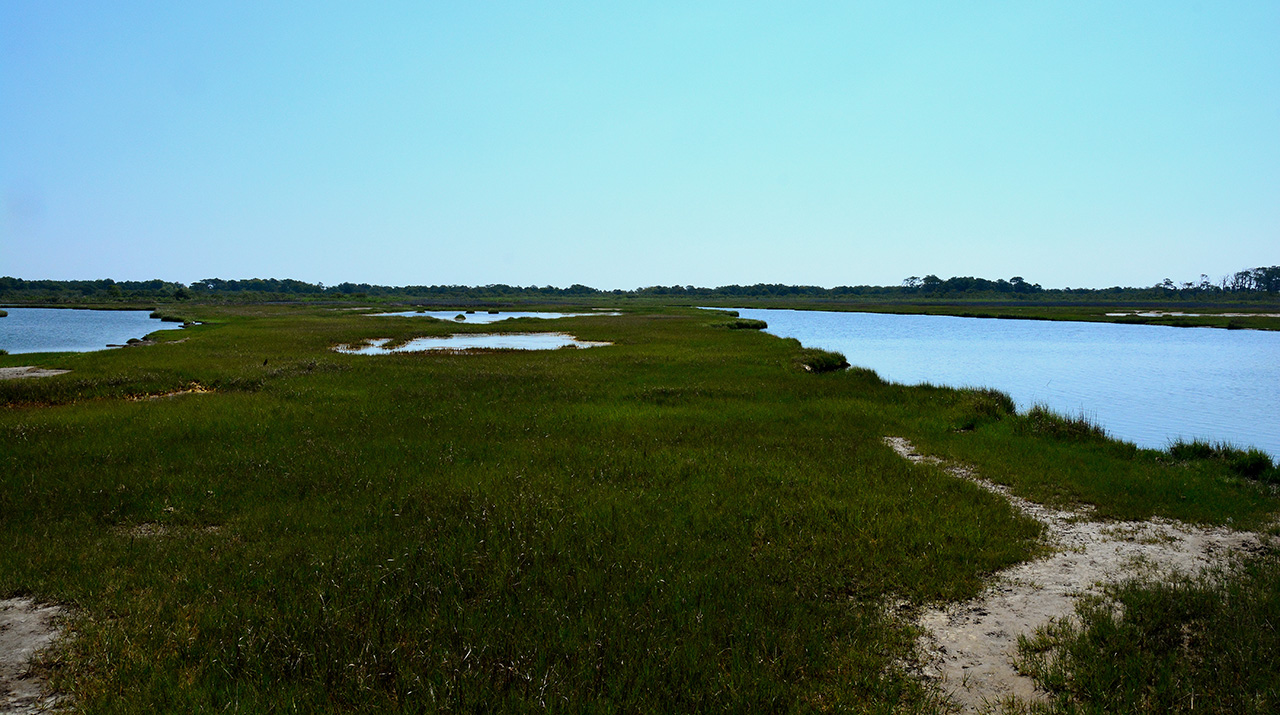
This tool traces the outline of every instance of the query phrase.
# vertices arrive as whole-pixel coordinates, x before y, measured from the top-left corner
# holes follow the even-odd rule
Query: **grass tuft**
[[[801,368],[807,371],[817,373],[831,372],[849,367],[849,364],[842,353],[814,348],[805,348],[800,350],[796,359]]]
[[[1105,440],[1107,436],[1105,430],[1098,424],[1082,414],[1074,417],[1061,415],[1042,405],[1035,405],[1022,417],[1019,426],[1020,430],[1029,434],[1040,435],[1068,441],[1088,441]]]
[[[1269,483],[1280,483],[1280,470],[1267,453],[1255,448],[1241,449],[1225,443],[1212,443],[1200,440],[1186,441],[1180,440],[1173,443],[1168,449],[1169,455],[1176,460],[1184,462],[1201,461],[1217,461],[1225,464],[1230,471],[1244,478]]]
[[[739,318],[724,324],[730,329],[738,329],[761,330],[767,329],[768,325],[766,321],[754,319]]]
[[[185,324],[189,324],[193,322],[188,318],[174,314],[165,312],[158,310],[150,312],[150,317],[153,319],[158,319],[164,322],[168,322]]]
[[[966,388],[959,390],[961,401],[957,408],[961,414],[953,429],[962,432],[971,431],[985,424],[1003,419],[1016,413],[1016,406],[1011,396],[1004,392],[989,388]]]

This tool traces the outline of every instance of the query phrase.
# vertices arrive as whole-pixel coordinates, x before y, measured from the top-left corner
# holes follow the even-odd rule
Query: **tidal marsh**
[[[962,390],[887,384],[867,370],[806,371],[800,344],[751,330],[718,330],[709,314],[673,310],[557,320],[554,329],[611,345],[608,349],[363,356],[334,353],[334,345],[492,330],[485,326],[274,307],[189,307],[195,325],[150,347],[111,352],[0,357],[0,366],[28,364],[73,370],[57,377],[0,383],[0,532],[0,597],[27,596],[69,607],[74,634],[53,658],[52,683],[89,712],[230,711],[805,711],[925,712],[942,707],[908,668],[916,633],[907,612],[976,595],[987,575],[1039,553],[1040,526],[997,496],[931,466],[907,464],[881,440],[890,433],[970,464],[1029,499],[1095,505],[1098,514],[1126,518],[1159,515],[1201,523],[1255,526],[1269,519],[1279,503],[1271,490],[1211,459],[1178,462],[1102,439],[1081,441],[1028,429],[995,398]],[[125,399],[180,391],[194,382],[211,391],[159,400]]]

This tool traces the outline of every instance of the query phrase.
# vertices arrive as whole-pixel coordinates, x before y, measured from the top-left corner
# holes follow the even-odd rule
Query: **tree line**
[[[1171,298],[1268,297],[1280,294],[1280,265],[1242,270],[1214,281],[1202,274],[1199,280],[1176,283],[1169,278],[1150,287],[1075,288],[1046,289],[1019,276],[995,280],[966,276],[942,279],[935,275],[911,276],[895,286],[842,286],[830,287],[778,284],[729,285],[710,288],[690,285],[652,286],[626,290],[601,290],[577,283],[565,288],[552,286],[491,284],[480,286],[450,285],[383,286],[374,284],[345,282],[330,286],[291,279],[203,279],[187,285],[158,279],[146,281],[83,280],[61,281],[0,277],[0,302],[43,302],[58,303],[151,300],[312,300],[370,298],[439,301],[549,300],[554,301],[587,297],[652,298],[690,300],[741,299],[804,300],[952,298],[965,299],[1049,299],[1166,300]]]

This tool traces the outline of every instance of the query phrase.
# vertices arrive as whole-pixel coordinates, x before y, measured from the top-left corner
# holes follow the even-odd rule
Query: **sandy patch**
[[[971,469],[917,453],[907,439],[886,436],[885,443],[911,462],[932,464],[1006,498],[1016,508],[1045,525],[1049,542],[1056,552],[1043,559],[1021,564],[996,574],[988,588],[973,600],[923,612],[917,623],[927,631],[922,643],[925,660],[921,675],[937,682],[965,713],[987,712],[1011,697],[1033,702],[1045,699],[1032,680],[1017,673],[1013,665],[1018,635],[1028,635],[1051,619],[1071,618],[1077,597],[1100,591],[1101,585],[1144,573],[1156,575],[1176,572],[1193,573],[1221,563],[1232,553],[1255,550],[1261,545],[1257,533],[1191,526],[1165,518],[1142,522],[1088,522],[1086,512],[1059,511],[1012,495],[1007,488],[979,478]]]
[[[51,645],[61,632],[57,622],[64,610],[57,606],[36,604],[28,598],[0,600],[0,715],[14,715],[32,713],[48,712],[58,707],[59,697],[48,693],[46,678],[40,670],[32,666],[39,654]]]
[[[69,370],[57,369],[45,369],[32,366],[21,366],[19,367],[0,367],[0,380],[9,379],[48,377],[63,374],[70,372]]]

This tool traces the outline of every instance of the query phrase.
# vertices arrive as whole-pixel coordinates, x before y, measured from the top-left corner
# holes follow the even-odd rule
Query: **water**
[[[581,313],[523,312],[507,312],[495,314],[484,312],[478,312],[469,314],[458,311],[428,311],[424,312],[406,311],[404,312],[382,313],[372,314],[376,317],[427,317],[450,321],[455,321],[457,316],[462,315],[465,323],[472,324],[489,324],[509,319],[522,318],[552,319],[604,315],[619,315],[619,313],[603,312]]]
[[[956,386],[994,387],[1011,395],[1021,410],[1040,403],[1062,414],[1083,415],[1101,424],[1112,436],[1149,448],[1166,448],[1173,439],[1200,439],[1258,448],[1280,458],[1280,333],[1274,332],[1076,322],[1060,322],[810,311],[739,309],[740,316],[768,321],[770,334],[799,339],[804,345],[842,352],[851,364],[871,368],[886,380],[907,384],[928,383]]]
[[[418,352],[434,350],[503,349],[532,350],[551,350],[568,347],[583,348],[602,346],[610,343],[582,341],[563,333],[506,333],[502,334],[458,334],[441,337],[425,337],[414,339],[398,347],[388,348],[382,347],[390,340],[384,339],[374,340],[362,347],[339,346],[336,350],[349,354],[376,355],[405,352]]]
[[[159,330],[180,329],[180,324],[150,318],[150,311],[54,309],[42,308],[7,308],[8,316],[0,319],[0,348],[14,354],[45,352],[85,352],[107,349],[108,344],[123,344],[132,338],[140,338]]]

